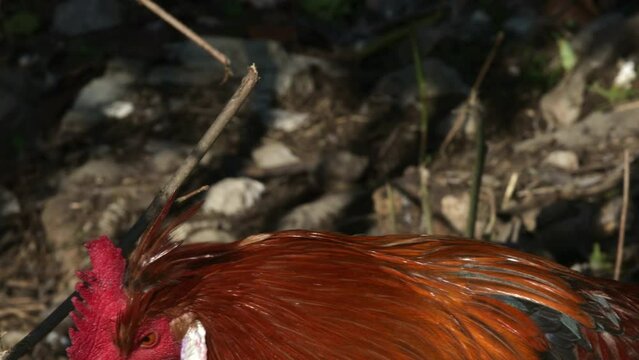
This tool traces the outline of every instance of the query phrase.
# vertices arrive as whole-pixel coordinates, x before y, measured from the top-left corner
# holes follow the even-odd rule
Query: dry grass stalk
[[[624,150],[624,159],[623,190],[623,196],[618,239],[614,272],[614,279],[619,281],[621,273],[621,268],[623,260],[623,254],[625,239],[625,234],[627,218],[629,198],[630,168],[630,155],[628,150]]]

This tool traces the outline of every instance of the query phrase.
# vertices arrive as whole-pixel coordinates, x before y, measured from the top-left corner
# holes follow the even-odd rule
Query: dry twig
[[[487,151],[484,136],[484,128],[482,115],[476,117],[477,124],[476,135],[476,155],[470,192],[470,207],[468,213],[466,235],[469,237],[474,237],[477,212],[483,172],[486,152]],[[496,55],[498,49],[503,39],[503,33],[500,31],[491,50],[484,62],[477,78],[472,88],[468,101],[468,105],[467,109],[471,110],[477,107],[479,88],[489,69]],[[467,115],[463,115],[464,121]],[[471,111],[466,111],[467,114]]]
[[[386,188],[386,194],[388,203],[389,213],[388,219],[390,232],[393,233],[397,233],[396,218],[395,204],[394,203],[395,199],[393,190],[391,185],[387,182],[385,186]]]
[[[479,88],[480,88],[487,73],[495,58],[497,51],[503,40],[504,35],[501,31],[497,36],[489,54],[486,58],[474,83],[471,88],[469,96],[460,108],[455,117],[453,125],[447,134],[440,148],[440,152],[444,153],[446,148],[451,142],[468,119],[471,112],[479,107],[478,100]]]
[[[620,277],[621,269],[623,258],[623,252],[625,240],[625,234],[629,199],[630,165],[630,155],[628,150],[624,150],[624,160],[623,167],[624,165],[623,182],[623,196],[620,222],[615,264],[614,271],[614,279],[619,281]]]
[[[501,209],[502,213],[507,214],[515,214],[524,212],[528,210],[545,206],[559,199],[568,200],[578,199],[601,194],[617,186],[623,175],[623,165],[611,170],[610,170],[600,182],[587,186],[578,186],[573,182],[556,186],[547,186],[529,190],[525,190],[517,192],[518,196],[523,197],[524,200],[518,203],[511,202]]]
[[[222,82],[223,84],[229,77],[233,75],[230,65],[231,63],[227,56],[213,47],[201,37],[172,15],[151,0],[137,0],[143,5],[176,29],[182,33],[192,41],[203,49],[224,66],[224,76]]]

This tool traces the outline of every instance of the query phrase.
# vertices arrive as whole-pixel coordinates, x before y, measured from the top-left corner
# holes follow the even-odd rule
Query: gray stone
[[[463,233],[466,228],[467,217],[470,204],[470,196],[466,193],[459,195],[455,195],[449,194],[444,196],[441,200],[441,211],[443,215],[459,233]]]
[[[620,220],[620,216],[622,208],[623,200],[621,197],[616,197],[605,202],[601,208],[598,214],[598,226],[602,233],[608,236],[612,235],[617,234],[619,228]],[[632,221],[628,222],[632,224]],[[632,210],[630,213],[632,214]]]
[[[241,177],[239,178],[226,178],[213,185],[208,191],[203,207],[204,212],[215,212],[231,216],[243,213],[255,205],[255,204],[261,197],[265,189],[264,183],[248,178]]]
[[[72,134],[81,133],[88,130],[102,121],[106,119],[104,111],[117,102],[124,101],[128,93],[129,86],[133,83],[134,79],[129,72],[107,72],[104,76],[95,79],[90,82],[81,90],[70,111],[65,114],[60,125],[60,131],[64,134]]]
[[[20,214],[21,208],[20,204],[17,198],[13,193],[6,189],[0,186],[0,218],[3,217],[11,216]]]
[[[203,219],[199,220],[191,220],[178,226],[170,235],[172,241],[181,241],[185,243],[201,243],[205,242],[214,243],[229,243],[237,240],[234,236],[226,231],[221,229],[225,224],[221,223],[218,219]]]
[[[294,54],[289,56],[287,61],[284,67],[280,68],[275,79],[275,89],[276,95],[280,98],[288,96],[302,97],[303,98],[312,95],[316,88],[315,82],[311,73],[311,69],[318,69],[323,73],[333,77],[338,77],[343,75],[343,71],[336,64],[317,58],[305,55],[296,55]]]
[[[579,159],[576,153],[572,151],[562,150],[552,151],[544,160],[543,163],[553,166],[553,167],[567,171],[574,171],[578,169],[579,165]]]
[[[274,109],[269,111],[264,118],[266,125],[274,129],[286,132],[292,132],[308,125],[310,118],[310,114],[285,110],[283,109]]]
[[[103,107],[102,111],[103,115],[109,118],[120,119],[118,120],[124,119],[130,115],[135,109],[135,105],[129,101],[116,101]]]
[[[516,35],[522,38],[528,38],[532,37],[538,28],[538,21],[534,14],[524,14],[522,15],[514,16],[508,19],[504,24],[504,29],[508,32]]]
[[[538,151],[552,144],[557,147],[570,150],[576,150],[591,147],[595,144],[601,144],[614,139],[620,141],[630,138],[635,138],[639,137],[639,108],[630,108],[628,109],[620,109],[609,112],[602,112],[598,111],[591,114],[586,118],[580,122],[559,130],[549,133],[545,133],[534,138],[519,143],[514,146],[516,151]]]
[[[53,18],[53,30],[66,35],[76,35],[98,30],[107,29],[118,25],[121,20],[121,9],[119,1],[109,0],[67,0],[57,5]]]
[[[180,166],[183,162],[185,157],[179,151],[172,149],[165,149],[153,154],[152,161],[154,166],[159,172],[164,173],[171,173]]]
[[[114,185],[119,183],[124,173],[124,169],[121,165],[110,159],[92,159],[75,169],[66,177],[62,180],[61,187],[67,189],[73,189],[82,184],[99,185]]]
[[[17,344],[22,338],[27,335],[27,333],[23,331],[17,330],[11,330],[4,332],[0,333],[1,340],[1,344],[5,347],[10,348]],[[2,354],[1,350],[0,354]]]
[[[328,194],[321,197],[316,200],[296,207],[281,220],[278,226],[279,230],[290,229],[300,229],[321,230],[332,229],[335,224],[335,220],[341,215],[345,207],[349,205],[354,198],[354,194],[349,192]]]
[[[545,120],[551,128],[564,127],[568,126],[576,122],[580,115],[582,106],[584,99],[584,94],[586,87],[586,75],[582,72],[576,72],[566,77],[554,88],[543,96],[540,102],[540,107],[542,115]]]
[[[254,150],[252,153],[252,157],[257,166],[262,169],[271,169],[299,163],[300,159],[292,153],[290,149],[280,142],[267,142]]]
[[[376,97],[386,98],[403,106],[414,106],[418,104],[418,92],[414,66],[410,65],[402,69],[389,74],[383,77],[376,86],[372,94]],[[424,74],[426,86],[426,96],[430,98],[446,95],[462,95],[467,94],[469,88],[461,79],[456,70],[437,59],[424,59],[423,64]]]
[[[368,158],[364,156],[359,156],[347,151],[337,151],[326,156],[322,165],[325,177],[327,182],[342,181],[342,182],[351,183],[357,181],[362,176],[368,165]]]

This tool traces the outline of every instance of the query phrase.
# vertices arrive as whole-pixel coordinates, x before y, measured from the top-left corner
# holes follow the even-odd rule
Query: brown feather
[[[412,236],[365,237],[302,231],[289,231],[252,237],[229,245],[198,244],[173,246],[165,232],[154,226],[145,239],[144,251],[152,252],[133,256],[139,263],[132,266],[129,306],[119,322],[119,343],[126,348],[128,339],[146,321],[160,315],[176,318],[190,312],[207,328],[209,359],[423,359],[537,359],[553,345],[538,325],[527,313],[503,300],[509,298],[538,305],[566,316],[577,324],[585,341],[590,343],[592,350],[575,345],[573,353],[581,359],[616,359],[615,354],[639,354],[639,296],[636,289],[589,278],[543,259],[484,242],[446,237]]]

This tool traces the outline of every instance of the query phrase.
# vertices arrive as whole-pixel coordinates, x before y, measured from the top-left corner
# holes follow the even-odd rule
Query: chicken
[[[76,288],[83,299],[76,298],[68,354],[71,360],[220,359],[613,359],[639,359],[639,287],[606,280],[590,278],[545,259],[486,242],[459,238],[415,235],[355,236],[298,230],[255,235],[231,244],[181,244],[170,241],[169,232],[195,210],[162,228],[167,209],[146,232],[126,265],[120,251],[106,236],[88,243],[87,247],[93,269],[78,273],[81,281]]]

